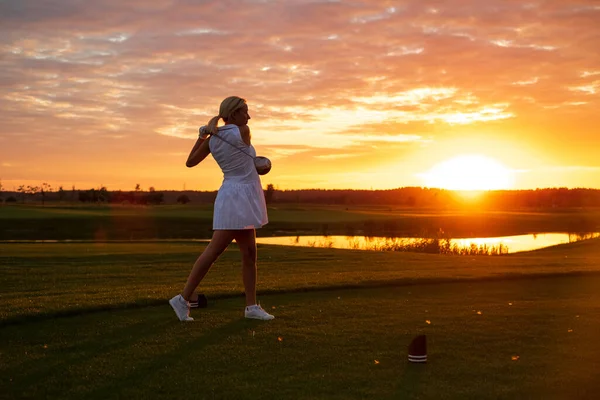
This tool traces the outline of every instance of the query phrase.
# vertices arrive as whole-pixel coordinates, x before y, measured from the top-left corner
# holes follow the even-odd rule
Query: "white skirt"
[[[213,225],[213,230],[230,230],[257,229],[268,223],[267,211],[265,199],[263,190],[259,181],[251,183],[242,183],[224,182],[219,190],[214,204]]]

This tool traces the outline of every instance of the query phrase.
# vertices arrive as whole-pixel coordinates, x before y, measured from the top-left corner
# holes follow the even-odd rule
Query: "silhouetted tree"
[[[184,194],[178,196],[176,201],[180,204],[184,204],[184,205],[190,202],[190,200],[188,196]]]
[[[91,201],[89,192],[87,191],[79,191],[78,194],[79,201],[85,203]]]
[[[60,185],[58,191],[59,201],[63,201],[65,196],[65,192],[62,185]]]
[[[21,199],[22,203],[26,203],[25,202],[26,189],[24,185],[20,185],[17,190],[21,195]]]
[[[272,204],[270,203],[274,200],[275,188],[273,184],[269,184],[268,183],[267,188],[265,191],[265,200],[267,204]]]
[[[98,189],[93,188],[89,190],[85,191],[79,191],[79,201],[84,202],[98,203],[99,202],[106,202],[110,200],[110,195],[106,188],[102,186]]]
[[[150,204],[159,205],[163,203],[164,201],[164,193],[160,192],[150,191],[145,197],[145,199],[146,203]]]
[[[51,192],[52,189],[50,185],[49,184],[44,182],[45,183],[42,183],[40,190],[42,198],[42,204],[44,207],[45,203],[45,197],[47,192]]]
[[[106,187],[101,185],[98,190],[98,197],[97,201],[100,202],[108,202],[110,199],[110,194],[107,189]]]
[[[30,195],[31,197],[35,197],[35,193],[36,195],[40,190],[40,188],[41,187],[28,185],[26,188],[26,194]]]

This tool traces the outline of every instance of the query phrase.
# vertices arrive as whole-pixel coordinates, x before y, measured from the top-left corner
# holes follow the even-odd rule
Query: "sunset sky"
[[[47,182],[54,186],[132,190],[138,182],[143,188],[217,190],[223,177],[212,157],[190,170],[184,164],[197,136],[197,129],[217,113],[220,101],[233,94],[247,99],[252,119],[249,123],[257,153],[273,160],[273,170],[261,180],[282,189],[321,188],[385,189],[409,186],[431,186],[467,189],[566,187],[600,187],[600,1],[510,1],[248,0],[244,1],[156,0],[0,0],[0,176],[4,190]]]

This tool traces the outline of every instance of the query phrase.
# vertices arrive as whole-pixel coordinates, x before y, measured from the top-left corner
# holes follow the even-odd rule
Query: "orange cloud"
[[[589,186],[599,186],[598,159],[593,150],[600,144],[597,132],[600,83],[600,62],[598,55],[600,6],[593,0],[540,2],[458,0],[439,2],[346,1],[340,0],[157,1],[40,2],[33,0],[5,0],[0,5],[0,152],[2,165],[20,161],[21,168],[1,169],[8,178],[94,182],[104,180],[127,186],[142,174],[151,186],[157,178],[164,187],[178,188],[193,175],[170,157],[146,156],[159,150],[169,154],[186,154],[199,127],[217,113],[220,100],[233,93],[249,99],[254,141],[260,152],[279,161],[268,179],[309,184],[311,176],[297,166],[315,162],[321,174],[309,186],[340,182],[337,172],[342,166],[373,169],[369,182],[379,173],[375,165],[391,165],[400,157],[422,160],[432,153],[451,158],[454,149],[441,150],[443,143],[461,138],[485,135],[491,140],[505,140],[506,146],[534,148],[542,170],[554,165],[566,168],[565,185],[576,174],[572,166],[592,168],[586,171]],[[416,177],[437,162],[401,164],[407,175],[386,184],[398,186],[420,184]],[[525,155],[510,167],[529,169]],[[216,177],[202,189],[217,188],[220,180]],[[108,159],[119,159],[119,165],[107,164]],[[561,141],[567,131],[569,142]],[[45,164],[41,170],[31,165]]]

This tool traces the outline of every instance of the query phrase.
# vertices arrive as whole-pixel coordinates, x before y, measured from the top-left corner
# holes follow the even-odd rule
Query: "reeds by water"
[[[434,254],[457,255],[465,255],[469,256],[478,255],[495,255],[493,256],[508,254],[508,246],[503,244],[493,245],[472,243],[468,245],[461,245],[454,242],[440,231],[434,235],[411,239],[399,238],[384,238],[378,237],[364,243],[352,238],[348,237],[349,248],[354,249],[376,251],[389,251],[412,252]],[[308,247],[330,248],[334,248],[334,241],[330,239],[326,238],[321,240],[308,242]]]

